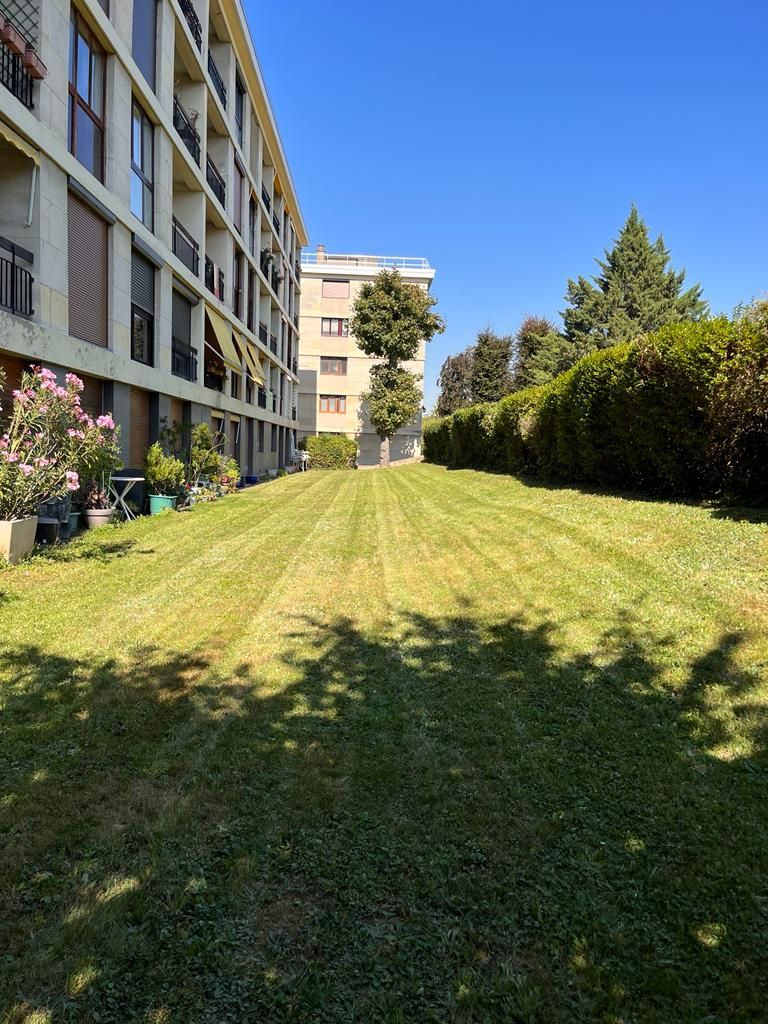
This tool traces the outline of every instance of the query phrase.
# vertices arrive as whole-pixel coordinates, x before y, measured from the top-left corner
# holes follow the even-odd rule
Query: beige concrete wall
[[[351,334],[346,337],[322,335],[322,318],[351,318],[353,305],[363,283],[372,277],[359,275],[350,278],[349,298],[334,298],[322,297],[322,279],[345,279],[344,268],[304,268],[302,277],[301,344],[299,364],[299,391],[298,414],[299,429],[302,436],[325,432],[343,433],[358,440],[360,465],[378,465],[380,440],[371,428],[361,396],[369,384],[371,367],[377,362],[360,350]],[[415,421],[398,432],[390,443],[391,459],[395,461],[419,456],[421,451],[421,413]],[[320,395],[346,395],[346,413],[320,412]],[[321,373],[322,356],[347,358],[347,372],[345,376]],[[422,394],[426,344],[422,342],[416,359],[405,364],[408,371],[422,376]],[[424,287],[424,282],[416,277],[410,279],[406,273],[406,279]]]
[[[232,312],[232,252],[237,242],[258,282],[257,309],[273,330],[298,312],[301,288],[294,266],[305,231],[298,207],[292,203],[290,178],[260,77],[254,68],[249,39],[235,0],[193,0],[205,32],[202,50],[197,50],[170,0],[158,0],[156,90],[152,92],[131,58],[133,0],[111,3],[108,18],[96,0],[84,0],[78,7],[106,50],[105,182],[98,182],[67,150],[69,0],[46,0],[41,5],[39,52],[48,69],[48,78],[34,86],[34,108],[30,110],[0,87],[0,116],[41,153],[32,226],[24,227],[33,163],[14,150],[0,151],[0,232],[34,254],[34,314],[32,321],[0,311],[0,351],[118,383],[143,388],[155,394],[266,421],[266,450],[255,465],[275,467],[278,457],[270,452],[269,437],[272,422],[293,430],[291,414],[295,383],[290,366],[267,349]],[[79,183],[114,216],[108,243],[108,324],[105,349],[69,336],[67,204],[69,179]],[[283,388],[283,416],[203,387],[205,302],[212,306],[260,351],[276,389]],[[131,250],[134,235],[151,248],[163,264],[156,277],[154,367],[131,360]],[[149,230],[130,213],[131,105],[134,95],[155,123],[154,228]],[[172,374],[171,302],[174,277],[200,298],[193,310],[193,346],[197,347],[198,380],[189,382]],[[232,225],[233,197],[229,188],[225,212],[220,209],[205,180],[208,110],[219,109],[218,132],[212,140],[212,154],[225,178],[231,183],[236,150],[247,173],[242,236]],[[184,101],[200,111],[201,167],[196,166],[173,126],[173,100],[176,81]],[[171,217],[176,213],[200,244],[200,273],[193,275],[171,251]],[[212,296],[204,286],[203,275],[208,232],[213,246],[221,247],[226,278],[226,305]],[[270,196],[276,195],[276,175],[290,212],[290,231],[276,232],[260,197],[262,179],[268,183]],[[230,101],[224,111],[207,79],[207,37],[209,14],[217,27],[210,43],[228,88]],[[259,240],[273,247],[286,278],[275,296],[259,267]],[[240,65],[247,91],[243,147],[235,140],[234,107],[235,67]],[[258,201],[255,254],[248,251],[248,197],[252,190]],[[293,282],[293,305],[287,306],[289,277]]]

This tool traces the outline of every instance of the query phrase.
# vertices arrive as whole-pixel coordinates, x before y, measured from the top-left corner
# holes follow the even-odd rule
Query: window
[[[70,25],[70,40],[68,102],[68,149],[100,181],[104,181],[104,107],[105,85],[104,80],[105,60],[104,53],[87,26],[77,13],[73,13]]]
[[[153,229],[153,124],[135,100],[132,109],[131,212],[152,231]]]
[[[273,424],[271,427],[271,449],[272,453],[277,451],[277,436],[278,438],[277,426]]]
[[[336,395],[320,395],[319,399],[320,405],[319,404],[320,412],[335,413],[346,413],[346,396]]]
[[[243,185],[245,176],[237,160],[235,162],[235,175],[233,205],[233,223],[238,231],[242,236],[242,207]]]
[[[321,331],[322,335],[339,336],[348,336],[349,332],[349,319],[335,318],[327,318],[323,317],[321,320]]]
[[[233,310],[235,314],[239,319],[243,320],[243,261],[244,257],[235,244],[233,287]]]
[[[324,280],[322,282],[322,297],[327,298],[349,298],[350,290],[350,284],[349,280]]]
[[[186,297],[174,289],[172,293],[172,373],[184,379],[193,381],[197,380],[197,350],[191,347],[191,333],[192,305]]]
[[[240,398],[241,390],[241,374],[232,371],[231,376],[231,397],[236,400]]]
[[[321,363],[320,370],[321,374],[347,375],[347,358],[341,357],[321,357]]]
[[[258,425],[258,430],[257,434],[258,438],[258,453],[264,453],[265,437],[264,422],[259,420]]]
[[[68,267],[69,333],[75,337],[103,347],[107,347],[107,223],[87,205],[70,192],[68,196]]]
[[[132,254],[132,279],[131,283],[132,315],[131,358],[147,365],[153,365],[154,316],[155,294],[155,266],[135,250]]]
[[[156,20],[157,0],[133,0],[132,55],[134,60],[152,89],[155,90],[156,64],[156,43],[157,31]]]
[[[236,136],[241,147],[243,144],[244,103],[245,95],[245,90],[238,74],[236,78],[235,89],[235,112]]]

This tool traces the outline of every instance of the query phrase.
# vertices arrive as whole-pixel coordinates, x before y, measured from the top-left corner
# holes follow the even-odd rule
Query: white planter
[[[11,564],[17,564],[32,551],[34,545],[38,519],[37,515],[22,519],[10,520],[0,520],[0,558]]]

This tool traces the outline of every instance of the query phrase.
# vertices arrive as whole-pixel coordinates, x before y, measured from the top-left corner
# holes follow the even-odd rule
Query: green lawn
[[[575,1022],[751,1024],[768,1020],[768,726],[768,527],[758,514],[743,518],[692,505],[643,501],[528,485],[507,477],[417,465],[382,473],[311,473],[281,480],[195,511],[104,530],[61,551],[0,574],[0,1021],[183,1024],[314,1022]]]

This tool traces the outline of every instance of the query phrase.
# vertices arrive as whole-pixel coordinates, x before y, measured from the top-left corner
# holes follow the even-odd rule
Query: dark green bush
[[[719,490],[765,492],[768,475],[768,307],[757,307],[733,322],[723,318],[670,326],[640,340],[591,353],[549,384],[512,394],[494,405],[474,406],[426,425],[423,453],[428,460],[452,465],[486,467],[511,472],[530,472],[558,480],[647,489],[660,493],[705,493]]]
[[[354,468],[357,456],[357,445],[354,440],[342,435],[319,435],[307,437],[306,446],[310,459],[310,468],[336,469],[349,469]]]

